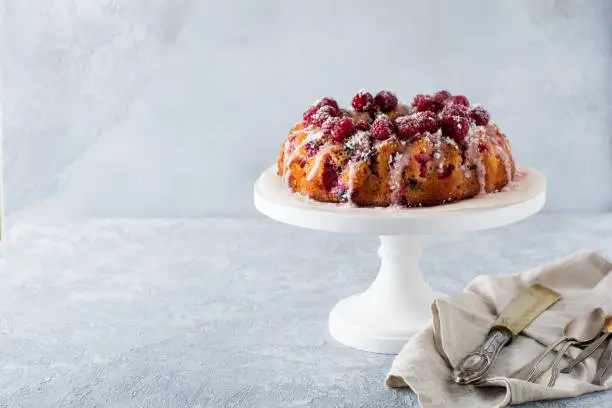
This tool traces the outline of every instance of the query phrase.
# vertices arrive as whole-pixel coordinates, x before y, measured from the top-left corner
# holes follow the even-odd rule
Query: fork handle
[[[568,340],[567,338],[561,338],[556,342],[551,345],[544,351],[536,361],[533,366],[528,373],[526,380],[527,382],[531,382],[534,378],[537,371],[544,360],[547,356],[549,354],[558,346],[562,343]]]
[[[607,333],[604,333],[593,342],[589,344],[586,348],[561,371],[561,373],[567,374],[571,372],[574,368],[577,365],[593,354],[609,336]]]
[[[609,337],[606,348],[600,357],[593,382],[594,385],[603,385],[603,379],[604,375],[612,360],[612,341]]]
[[[577,344],[573,341],[567,341],[561,349],[553,361],[551,367],[551,375],[548,383],[548,387],[553,387],[555,384],[559,375],[559,367],[562,359],[565,354],[571,345]]]

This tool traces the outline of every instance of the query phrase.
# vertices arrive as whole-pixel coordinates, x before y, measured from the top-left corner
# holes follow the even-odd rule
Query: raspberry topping
[[[355,127],[356,129],[365,131],[370,130],[371,126],[371,125],[368,121],[362,120],[361,120],[355,124]]]
[[[415,117],[403,116],[399,117],[395,120],[396,125],[398,129],[399,137],[402,140],[408,140],[413,137],[419,133],[419,126]]]
[[[306,110],[303,115],[303,121],[308,125],[316,124],[314,125],[320,126],[324,123],[327,118],[326,116],[338,116],[340,112],[339,106],[335,100],[331,98],[327,97],[323,97]]]
[[[372,95],[368,92],[362,90],[357,93],[352,100],[352,105],[354,109],[358,112],[362,112],[369,111],[373,110],[375,108],[374,99]]]
[[[467,118],[458,116],[446,116],[441,119],[441,125],[443,134],[453,139],[460,145],[462,145],[464,140],[468,133],[469,129],[469,122]]]
[[[490,117],[490,116],[487,110],[480,106],[476,106],[472,108],[471,108],[469,112],[469,114],[470,118],[474,121],[476,125],[481,126],[487,125],[489,121]]]
[[[424,111],[428,111],[437,112],[442,109],[443,105],[439,102],[435,100],[432,96],[428,95],[419,94],[415,96],[412,105],[416,107],[417,111],[421,112]]]
[[[375,120],[371,127],[370,132],[373,137],[379,140],[385,140],[389,138],[394,132],[394,125],[392,121],[385,115],[379,115]]]
[[[339,111],[331,106],[327,105],[320,108],[312,117],[312,123],[320,127],[331,117],[336,117],[339,115]]]
[[[468,117],[468,107],[467,109],[464,105],[454,104],[450,104],[445,106],[441,113],[442,118],[443,117],[448,116],[453,116]]]
[[[463,95],[456,95],[451,98],[452,103],[462,105],[467,107],[471,106],[470,105],[468,98]]]
[[[310,107],[303,113],[303,121],[308,125],[314,124],[313,123],[313,117],[316,113],[318,109],[318,107],[314,105]]]
[[[330,106],[334,108],[339,111],[340,109],[338,104],[337,101],[332,98],[328,97],[322,97],[316,104],[316,106],[321,107],[326,106]]]
[[[440,127],[440,123],[437,115],[432,112],[427,111],[423,112],[420,112],[415,115],[417,125],[419,132],[424,133],[424,132],[435,133]]]
[[[436,102],[444,104],[445,103],[452,97],[452,94],[448,91],[444,90],[440,90],[434,94],[433,98]]]
[[[375,139],[385,140],[394,135],[400,140],[409,141],[419,134],[434,133],[441,129],[442,133],[456,141],[463,148],[467,147],[466,139],[470,126],[486,126],[490,121],[489,111],[479,105],[470,106],[468,98],[463,95],[452,95],[448,90],[440,90],[432,94],[419,94],[414,97],[411,105],[399,104],[396,94],[388,90],[382,90],[374,96],[365,90],[361,90],[353,98],[351,102],[353,109],[340,109],[336,100],[329,97],[322,97],[306,110],[303,115],[304,124],[320,127],[326,141],[331,139],[333,143],[342,144],[358,131],[367,132]],[[308,154],[318,146],[307,146]]]
[[[397,107],[398,103],[398,99],[396,95],[391,91],[383,90],[378,93],[375,97],[375,102],[380,108],[384,112],[389,112],[393,110]]]
[[[332,140],[336,143],[340,144],[344,142],[348,138],[354,134],[356,130],[351,119],[349,118],[341,118],[335,122],[332,130],[331,131]]]
[[[328,136],[332,135],[332,131],[337,122],[341,119],[337,117],[330,117],[321,125],[322,133],[327,136]]]

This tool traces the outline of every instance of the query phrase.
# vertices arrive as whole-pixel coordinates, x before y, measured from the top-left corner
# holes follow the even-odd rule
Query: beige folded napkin
[[[562,328],[567,321],[595,307],[601,307],[608,313],[612,313],[612,264],[597,253],[577,253],[567,258],[526,271],[519,275],[481,276],[474,279],[464,291],[445,300],[437,299],[432,306],[433,322],[410,340],[395,359],[386,382],[389,387],[410,387],[418,396],[420,405],[425,408],[454,406],[475,408],[484,407],[499,407],[531,401],[571,397],[612,387],[612,376],[609,372],[604,387],[590,384],[595,372],[599,351],[578,366],[569,374],[561,374],[554,388],[547,387],[548,375],[544,375],[536,385],[519,379],[538,355],[561,336]],[[540,283],[561,293],[563,298],[540,316],[509,344],[501,352],[494,365],[487,374],[487,379],[478,385],[457,385],[451,379],[452,370],[465,355],[481,344],[498,313],[517,295],[520,290],[534,283]],[[571,346],[568,354],[574,357],[581,351]],[[569,360],[565,356],[562,368]]]

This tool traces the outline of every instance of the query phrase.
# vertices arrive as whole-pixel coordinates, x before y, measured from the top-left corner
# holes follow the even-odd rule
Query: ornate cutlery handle
[[[598,385],[603,385],[603,379],[604,375],[612,360],[612,338],[609,338],[606,347],[604,351],[600,357],[593,382],[593,384]]]
[[[555,384],[560,373],[559,368],[561,361],[566,353],[570,346],[571,346],[577,343],[569,340],[561,349],[553,361],[551,367],[551,375],[548,383],[548,387],[553,387]]]
[[[606,339],[608,337],[608,333],[604,333],[598,338],[593,342],[588,345],[576,358],[571,361],[569,365],[564,368],[561,373],[567,374],[571,372],[576,365],[583,361],[594,353]]]
[[[560,339],[556,342],[549,346],[538,358],[533,364],[533,365],[529,371],[526,376],[525,381],[529,382],[533,381],[535,377],[540,366],[548,355],[558,346],[568,340],[566,337]]]
[[[461,360],[453,372],[453,378],[456,383],[461,384],[469,384],[481,379],[494,362],[502,348],[511,340],[512,336],[510,332],[502,329],[494,329],[489,332],[484,343]]]

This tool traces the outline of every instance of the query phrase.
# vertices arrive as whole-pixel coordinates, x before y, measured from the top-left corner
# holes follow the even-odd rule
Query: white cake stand
[[[368,233],[380,235],[381,244],[378,253],[381,259],[380,269],[374,281],[366,291],[341,300],[331,311],[329,317],[329,329],[332,336],[341,343],[357,349],[374,352],[392,354],[398,353],[411,336],[429,321],[431,304],[434,298],[434,293],[423,277],[419,269],[420,235],[485,229],[506,225],[523,219],[539,211],[545,203],[546,179],[542,174],[525,167],[518,168],[519,181],[514,182],[504,191],[437,207],[403,209],[389,208],[355,208],[344,205],[321,203],[299,197],[289,191],[282,183],[275,166],[265,170],[254,185],[254,200],[256,209],[274,220],[301,227],[329,231],[351,233]]]

